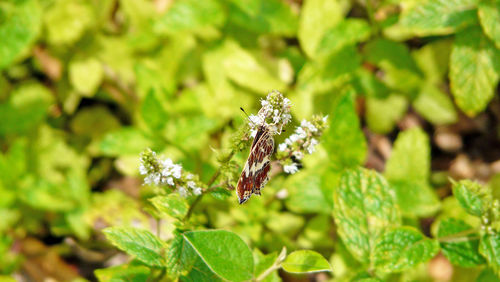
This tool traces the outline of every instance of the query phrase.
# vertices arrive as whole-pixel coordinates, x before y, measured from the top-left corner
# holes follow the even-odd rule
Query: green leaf
[[[134,256],[144,263],[150,266],[165,266],[165,262],[162,253],[165,246],[163,242],[149,231],[148,230],[129,227],[109,227],[103,231],[107,238],[111,243],[127,253]]]
[[[159,100],[155,91],[151,89],[146,95],[142,103],[141,110],[141,115],[144,121],[150,129],[154,132],[161,132],[165,125],[168,121],[168,114],[164,108],[160,100]]]
[[[181,276],[179,280],[183,282],[193,282],[204,281],[209,282],[228,281],[222,279],[210,269],[207,265],[203,260],[203,259],[198,256],[196,259],[194,264],[189,273],[183,276]]]
[[[440,221],[439,224],[438,235],[442,251],[442,252],[452,264],[464,267],[473,267],[485,263],[484,259],[478,252],[479,243],[478,234],[476,233],[466,233],[468,234],[460,237],[461,233],[470,231],[472,227],[463,221],[458,219],[451,218],[447,218]]]
[[[486,234],[482,236],[480,241],[479,248],[479,252],[485,257],[487,261],[489,266],[494,270],[497,275],[500,275],[500,233],[495,233],[493,234]]]
[[[54,101],[53,95],[51,94],[49,90],[39,83],[28,82],[20,84],[16,89],[11,92],[11,99],[4,103],[0,104],[0,120],[3,120],[0,124],[0,136],[15,133],[25,133],[32,129],[43,121],[47,114],[50,106]]]
[[[282,267],[285,271],[293,273],[306,273],[326,271],[331,271],[330,265],[326,259],[320,254],[314,251],[310,250],[301,250],[290,253],[282,263]]]
[[[490,268],[486,268],[480,273],[476,280],[476,282],[500,282],[500,279],[498,275]]]
[[[141,265],[136,265],[127,264],[123,265],[102,269],[98,269],[94,272],[98,280],[103,282],[108,281],[123,281],[138,282],[147,280],[151,272],[149,268],[145,266]]]
[[[348,81],[352,73],[354,73],[359,67],[361,63],[361,59],[356,48],[352,45],[348,45],[333,53],[327,56],[317,60],[307,62],[298,74],[297,85],[297,89],[301,91],[300,95],[307,95],[327,92],[335,87],[339,88]],[[349,60],[344,59],[349,57]]]
[[[197,231],[187,232],[182,235],[186,239],[203,261],[209,269],[222,278],[233,281],[244,281],[252,278],[254,265],[252,253],[248,247],[242,239],[232,232],[221,230],[212,230],[208,231]]]
[[[371,72],[363,68],[358,68],[354,76],[352,82],[357,94],[358,93],[367,97],[383,99],[381,98],[387,98],[391,94],[391,90],[380,80]]]
[[[228,189],[220,187],[216,188],[209,193],[211,196],[219,200],[223,200],[227,199],[233,195]]]
[[[190,244],[186,241],[182,235],[176,235],[170,244],[167,250],[166,255],[166,260],[167,272],[172,278],[176,278],[183,272],[190,270],[193,266],[197,258],[197,256]]]
[[[313,59],[316,55],[316,51],[320,42],[326,31],[340,22],[343,17],[343,7],[339,0],[307,0],[303,5],[301,10],[298,34],[298,39],[302,48],[307,55]]]
[[[137,155],[145,149],[145,148],[152,147],[152,141],[148,138],[140,131],[138,129],[131,127],[123,127],[119,129],[111,132],[110,132],[103,137],[99,145],[100,151],[105,155],[109,156],[130,155]]]
[[[366,102],[366,120],[369,127],[374,132],[383,134],[392,131],[395,125],[402,117],[406,113],[408,106],[408,102],[406,98],[400,95],[393,94],[388,97],[384,99],[376,98],[378,97],[367,97]]]
[[[436,1],[432,0],[428,0],[422,4],[418,2],[408,9],[404,10],[400,17],[399,24],[404,27],[412,31],[412,33],[418,36],[439,35],[452,33],[461,28],[475,23],[477,22],[476,7],[478,0],[442,0]]]
[[[298,23],[298,18],[289,5],[279,0],[254,0],[250,1],[238,0],[227,1],[229,6],[228,19],[229,23],[257,33],[267,33],[292,37],[296,34]]]
[[[354,257],[363,262],[369,261],[376,238],[383,233],[389,226],[398,226],[400,223],[400,217],[399,210],[396,204],[394,195],[388,184],[383,177],[374,171],[361,168],[355,169],[347,170],[342,174],[339,185],[334,192],[334,209],[333,213],[338,229],[339,235]]]
[[[373,263],[376,268],[385,272],[400,272],[412,268],[420,263],[426,262],[437,254],[439,250],[439,246],[438,242],[427,238],[415,229],[408,227],[399,227],[385,233],[378,239],[374,247]]]
[[[189,207],[187,201],[177,193],[173,193],[166,196],[156,196],[150,200],[153,204],[156,209],[161,213],[168,216],[181,220],[185,217],[188,211]]]
[[[71,121],[70,126],[73,133],[80,136],[87,136],[96,138],[101,136],[112,130],[116,130],[120,127],[120,123],[117,117],[110,111],[108,107],[102,106],[94,106],[92,107],[87,107],[79,110],[75,115]]]
[[[451,55],[450,62],[450,70],[449,74],[451,89],[458,107],[470,116],[474,116],[485,108],[494,95],[496,86],[499,78],[500,65],[499,52],[495,47],[483,33],[479,27],[473,27],[460,32],[456,36]]]
[[[76,42],[90,26],[93,22],[94,13],[88,3],[83,1],[64,1],[58,0],[45,12],[44,19],[45,27],[47,30],[47,37],[49,42],[56,45],[63,44],[71,44]]]
[[[425,132],[419,128],[412,128],[400,133],[395,142],[393,150],[389,159],[386,164],[385,175],[395,190],[399,206],[404,214],[410,216],[426,216],[431,214],[439,208],[440,204],[438,197],[428,184],[430,169],[430,150],[429,139]]]
[[[448,38],[434,41],[425,45],[421,48],[417,50],[413,50],[411,54],[415,61],[418,67],[424,75],[426,80],[431,84],[436,85],[442,84],[444,79],[448,72],[449,63],[452,45],[453,41]]]
[[[330,54],[346,46],[355,44],[359,42],[362,42],[367,40],[371,34],[370,26],[365,20],[361,19],[354,18],[350,18],[342,21],[338,24],[327,30],[318,45],[316,52],[318,56],[325,56]]]
[[[325,132],[323,137],[324,141],[323,145],[328,152],[332,165],[340,168],[347,167],[354,167],[363,163],[366,156],[367,147],[364,135],[360,128],[360,122],[354,107],[354,100],[355,96],[353,91],[350,87],[339,96],[330,113],[330,122],[329,127]]]
[[[320,175],[313,173],[302,173],[293,175],[286,180],[286,187],[288,187],[289,195],[285,203],[288,209],[296,213],[321,213],[330,214],[331,211],[330,204],[327,197],[331,197],[331,194],[327,195],[324,195],[321,189],[321,182]],[[303,187],[309,187],[306,189]]]
[[[363,52],[367,61],[379,67],[384,72],[383,81],[390,87],[403,93],[413,95],[419,87],[421,83],[422,76],[406,45],[402,43],[384,39],[376,39],[369,42],[363,47]]]
[[[394,148],[388,161],[387,162],[385,170],[385,176],[390,180],[397,180],[428,181],[430,170],[430,150],[429,139],[426,133],[421,128],[412,128],[400,133],[397,138],[394,144]]]
[[[94,95],[102,80],[104,76],[104,72],[100,62],[94,58],[89,58],[81,60],[72,60],[69,65],[69,79],[73,87],[81,94],[85,96],[90,97]]]
[[[495,42],[497,48],[500,48],[500,28],[498,24],[500,21],[500,0],[483,0],[479,1],[478,10],[478,14],[481,26],[484,32],[491,40]]]
[[[427,120],[431,122],[436,125],[442,125],[454,123],[457,121],[458,117],[454,107],[453,103],[449,97],[438,88],[430,83],[425,83],[422,87],[420,92],[417,97],[413,102],[413,106],[417,112],[421,115]]]
[[[155,30],[160,33],[166,33],[189,32],[201,31],[205,29],[209,26],[220,26],[226,21],[226,16],[222,6],[219,3],[219,1],[213,0],[200,1],[194,0],[184,0],[182,1],[176,1],[161,18],[159,18],[155,24]]]
[[[278,78],[277,74],[273,74],[260,63],[256,59],[251,53],[240,46],[235,42],[231,41],[227,41],[225,45],[224,52],[225,57],[222,66],[224,69],[226,76],[235,83],[241,86],[252,90],[258,93],[264,94],[268,92],[272,89],[284,90],[288,86]]]
[[[25,1],[3,1],[0,5],[0,70],[4,69],[22,54],[35,40],[40,30],[41,14],[42,12],[37,0],[27,0]]]
[[[491,194],[487,187],[484,187],[478,183],[468,180],[462,180],[458,182],[453,182],[453,194],[460,204],[462,208],[470,214],[480,217],[487,211],[490,205],[491,199],[492,201]]]
[[[258,277],[268,269],[273,266],[279,255],[275,252],[268,254],[265,255],[261,253],[258,249],[255,249],[253,253],[255,265],[254,268],[254,277]]]

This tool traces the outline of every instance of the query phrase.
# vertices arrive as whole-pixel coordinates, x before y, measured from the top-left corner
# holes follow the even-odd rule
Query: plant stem
[[[279,264],[274,264],[269,268],[265,270],[262,274],[257,277],[255,281],[262,281],[264,279],[275,270],[279,269],[281,266],[280,262]]]
[[[190,218],[195,206],[200,202],[204,195],[214,190],[217,187],[212,187],[212,185],[217,179],[220,176],[221,172],[222,164],[212,176],[210,180],[208,181],[207,186],[210,187],[206,189],[201,193],[203,194],[198,195],[191,205],[190,206],[186,215],[184,218],[184,222],[185,221]],[[226,162],[229,162],[232,158],[235,152],[233,150],[228,157]]]

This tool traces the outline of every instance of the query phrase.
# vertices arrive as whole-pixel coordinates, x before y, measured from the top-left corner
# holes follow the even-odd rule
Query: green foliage
[[[454,264],[465,267],[470,267],[482,264],[484,264],[485,260],[478,252],[479,241],[477,233],[467,234],[466,237],[470,240],[458,241],[454,242],[453,240],[447,242],[445,238],[448,236],[459,235],[474,229],[471,226],[461,220],[452,218],[447,218],[442,220],[439,224],[438,237],[440,237],[442,253]]]
[[[494,95],[494,89],[498,82],[500,68],[499,63],[499,52],[491,42],[482,32],[478,27],[472,27],[459,32],[456,36],[450,60],[450,76],[451,89],[457,104],[466,114],[472,116],[483,110]]]
[[[429,281],[450,279],[436,276],[434,269],[453,269],[452,281],[465,272],[464,280],[497,281],[500,276],[500,203],[498,197],[498,84],[500,76],[500,0],[399,0],[377,1],[332,0],[158,0],[17,0],[0,2],[0,258],[0,281],[11,275],[25,281],[98,279],[104,281],[279,281],[301,273],[314,280],[365,281]],[[273,134],[275,149],[271,157],[270,179],[258,196],[239,206],[234,192],[252,142],[250,131],[256,128],[238,108],[243,107],[250,117],[258,112],[266,94],[275,89],[283,93],[289,102],[291,120],[280,134]],[[132,258],[114,266],[118,249]],[[56,266],[58,273],[45,273],[44,263]],[[308,123],[313,115],[319,115],[311,130]]]
[[[22,1],[4,2],[0,4],[0,70],[8,66],[22,54],[34,42],[40,31],[41,15],[42,10],[37,0],[31,0],[29,1]]]
[[[396,193],[398,203],[401,208],[402,213],[407,216],[423,216],[434,213],[439,207],[439,200],[428,182],[430,169],[430,154],[429,141],[427,136],[419,127],[401,132],[395,142],[393,151],[386,165],[385,175],[393,187]]]
[[[342,174],[339,185],[334,192],[334,207],[333,214],[338,227],[338,232],[344,243],[356,259],[364,263],[368,263],[372,254],[376,239],[388,228],[392,226],[396,226],[400,224],[400,213],[394,197],[393,192],[384,178],[374,171],[360,168],[357,169],[347,170]]]
[[[157,237],[147,230],[128,227],[110,227],[104,231],[108,239],[115,245],[122,250],[136,257],[141,261],[150,266],[164,266],[165,262],[163,257],[161,254],[164,248],[164,243]]]
[[[297,273],[317,272],[322,271],[330,271],[330,266],[327,260],[325,259],[319,254],[313,251],[307,250],[303,250],[294,252],[288,255],[282,265],[283,269],[288,272]]]
[[[331,117],[329,129],[325,133],[325,142],[324,146],[329,153],[332,165],[337,166],[341,168],[346,167],[354,167],[364,162],[366,154],[366,141],[359,127],[359,120],[355,112],[354,99],[354,94],[352,89],[348,89],[338,96],[329,115]]]
[[[224,279],[235,281],[242,281],[250,279],[253,274],[253,257],[251,252],[247,245],[235,234],[227,231],[217,230],[211,231],[197,231],[187,232],[183,235],[185,239],[192,247],[211,271]]]
[[[486,188],[475,182],[468,180],[463,180],[459,182],[453,183],[453,193],[462,207],[469,213],[476,216],[482,216],[487,210],[491,201],[491,192]]]
[[[422,235],[419,231],[406,227],[400,227],[389,231],[380,236],[375,244],[373,260],[374,266],[384,272],[397,272],[414,267],[418,263],[424,262],[436,255],[439,250],[439,245],[437,241],[429,239]]]

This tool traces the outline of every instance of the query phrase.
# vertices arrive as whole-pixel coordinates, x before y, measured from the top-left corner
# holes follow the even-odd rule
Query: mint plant
[[[262,106],[257,116],[249,115],[249,123],[244,125],[233,145],[233,151],[223,161],[208,183],[204,184],[194,174],[184,171],[181,165],[173,163],[171,159],[160,159],[155,152],[148,149],[141,154],[140,173],[145,176],[143,184],[153,186],[155,196],[149,199],[154,209],[151,215],[160,219],[171,218],[176,229],[166,236],[171,239],[166,242],[148,230],[129,227],[111,227],[103,231],[111,243],[149,267],[140,269],[154,274],[150,277],[155,279],[206,280],[218,280],[241,281],[250,280],[263,281],[280,269],[294,273],[304,273],[322,271],[331,271],[328,261],[321,254],[310,250],[293,252],[287,256],[286,246],[279,254],[273,253],[264,256],[257,248],[253,253],[245,242],[235,233],[223,230],[199,230],[196,221],[190,220],[194,209],[206,194],[213,193],[215,189],[227,196],[233,196],[228,192],[234,189],[236,179],[227,179],[223,182],[218,182],[220,175],[228,174],[227,170],[234,169],[227,165],[234,154],[241,147],[241,140],[249,141],[251,137],[255,137],[256,126],[265,122],[269,112],[272,117],[272,129],[279,134],[292,117],[288,114],[291,100],[284,98],[280,92],[274,91],[261,101]],[[311,154],[318,143],[318,139],[326,126],[327,118],[315,116],[312,123],[304,119],[294,133],[283,143],[275,165],[283,165],[283,172],[294,173],[298,170],[295,160],[300,162],[305,151]],[[97,276],[118,278],[127,275],[121,266],[114,270],[96,271]],[[264,265],[253,265],[256,263],[264,263]],[[284,114],[278,109],[285,109]]]
[[[500,196],[499,80],[500,76],[500,0],[401,1],[305,0],[100,0],[0,0],[0,256],[0,280],[58,280],[142,281],[233,280],[276,281],[298,279],[356,281],[499,281],[500,247],[498,207]],[[260,193],[240,206],[235,195],[254,135],[265,124],[274,139],[269,180]],[[242,106],[250,115],[250,120],[239,111]],[[265,95],[274,89],[272,100]]]

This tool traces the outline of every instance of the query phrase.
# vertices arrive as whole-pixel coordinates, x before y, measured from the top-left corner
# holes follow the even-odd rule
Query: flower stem
[[[217,187],[212,187],[213,184],[221,174],[221,169],[223,165],[222,164],[212,176],[210,180],[208,181],[207,186],[210,187],[206,189],[201,193],[203,194],[198,195],[190,206],[186,215],[184,218],[184,222],[185,221],[190,218],[195,206],[200,202],[204,195],[214,190]],[[233,150],[227,158],[226,162],[229,162],[232,158],[235,152]]]

